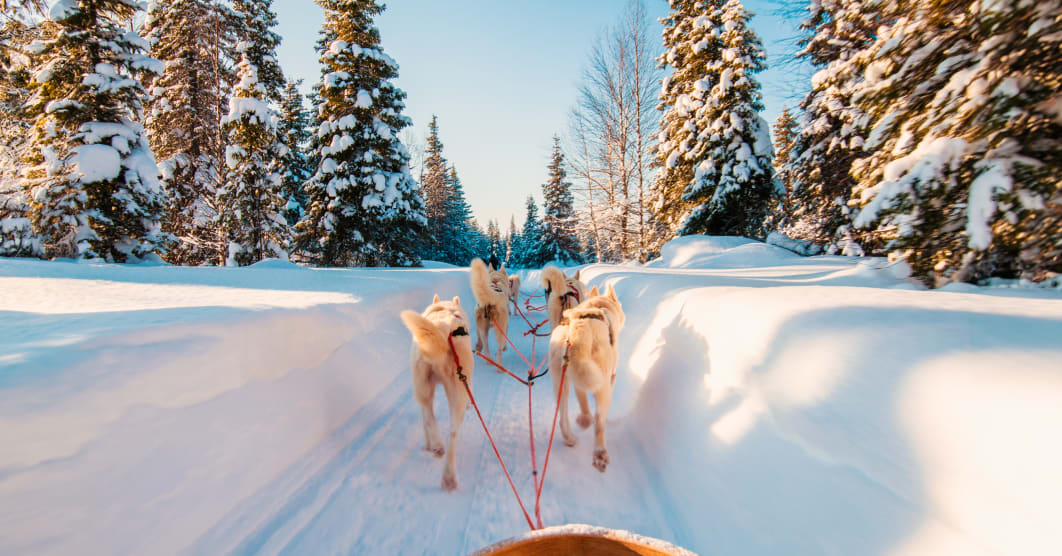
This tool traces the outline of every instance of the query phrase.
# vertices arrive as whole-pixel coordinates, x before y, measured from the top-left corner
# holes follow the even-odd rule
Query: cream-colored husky
[[[513,274],[508,277],[509,283],[510,299],[511,303],[509,310],[510,314],[514,314],[519,305],[519,296],[521,285],[521,281],[519,275]]]
[[[592,465],[603,473],[609,462],[605,436],[606,417],[610,406],[618,358],[617,347],[618,335],[625,322],[625,316],[611,284],[605,295],[600,295],[596,286],[591,291],[587,299],[573,309],[564,312],[562,321],[551,333],[549,353],[549,366],[555,396],[559,395],[559,413],[560,427],[565,443],[569,446],[576,445],[576,438],[572,432],[568,417],[568,384],[574,388],[581,409],[576,422],[585,429],[593,422],[595,426],[595,446]],[[594,395],[596,412],[592,422],[587,393]],[[564,375],[564,391],[560,392],[562,371]]]
[[[556,329],[560,322],[564,311],[573,308],[581,303],[586,297],[585,285],[579,279],[580,272],[578,271],[571,277],[567,277],[561,270],[554,266],[546,266],[542,272],[542,284],[545,289],[546,302],[548,314],[551,325],[551,330]]]
[[[450,301],[441,301],[436,294],[432,303],[421,315],[411,311],[403,311],[400,316],[413,335],[410,360],[415,398],[421,406],[426,443],[424,447],[436,457],[446,456],[442,479],[442,488],[451,492],[457,488],[455,457],[458,432],[469,404],[468,395],[458,375],[458,369],[454,357],[455,351],[463,374],[471,381],[474,363],[468,331],[469,322],[457,296]],[[440,383],[443,387],[450,409],[450,428],[448,450],[444,448],[433,410],[433,401],[436,388]],[[453,341],[453,349],[449,346],[451,337]]]
[[[479,258],[472,260],[470,271],[470,283],[476,301],[475,316],[477,336],[475,351],[489,353],[488,333],[493,328],[498,346],[496,361],[501,364],[502,353],[506,348],[506,341],[502,334],[507,334],[509,316],[508,305],[510,294],[509,282],[504,267],[497,270],[490,268]]]

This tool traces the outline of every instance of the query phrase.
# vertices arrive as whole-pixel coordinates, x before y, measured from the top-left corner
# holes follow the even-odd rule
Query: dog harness
[[[603,315],[598,313],[585,313],[571,318],[579,320],[590,319],[600,320],[608,326],[610,346],[614,346],[614,334],[612,325],[610,320]],[[560,321],[559,325],[569,325],[569,319],[565,318]]]

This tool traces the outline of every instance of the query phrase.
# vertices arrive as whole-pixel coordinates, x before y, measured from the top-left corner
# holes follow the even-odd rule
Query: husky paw
[[[481,353],[482,353],[483,349],[483,345],[481,340],[477,340],[475,347],[475,351]]]
[[[441,443],[433,447],[429,447],[428,450],[432,453],[433,457],[437,458],[441,458],[445,453],[445,448]]]
[[[576,421],[581,428],[586,429],[590,427],[593,421],[592,416],[588,414],[581,414],[577,416]]]
[[[572,436],[563,435],[564,437],[564,442],[566,446],[570,447],[574,447],[577,443],[577,439],[574,435]]]
[[[455,476],[444,473],[441,484],[442,489],[446,491],[451,492],[457,489],[457,481]]]
[[[608,464],[610,463],[610,459],[607,450],[602,449],[594,451],[593,465],[598,471],[604,473]]]

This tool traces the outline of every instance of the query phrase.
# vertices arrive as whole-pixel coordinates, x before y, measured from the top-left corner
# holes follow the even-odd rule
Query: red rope
[[[522,383],[527,385],[527,381],[521,378],[507,369],[499,363],[495,361],[489,357],[480,352],[476,352],[476,355],[480,357],[490,364]]]
[[[535,505],[534,509],[537,528],[526,509],[474,398],[453,343],[453,333],[448,338],[449,344],[457,369],[457,373],[465,388],[476,414],[509,483],[527,523],[532,531],[543,528],[541,516],[541,496],[544,485],[545,474],[548,467],[559,414],[560,401],[563,394],[566,372],[568,364],[568,345],[566,345],[558,395],[548,444],[541,475],[538,471],[534,435],[532,392],[533,380],[549,361],[548,355],[537,367],[535,361],[536,357],[537,337],[546,336],[535,333],[536,328],[548,321],[548,319],[534,327],[515,303],[518,312],[532,329],[532,352],[530,361],[520,352],[494,319],[491,319],[499,334],[528,365],[528,380],[522,379],[491,358],[481,353],[475,353],[487,362],[524,384],[528,387],[528,409],[530,454],[535,496]]]
[[[477,405],[467,380],[467,376],[463,374],[461,365],[457,354],[453,344],[453,334],[451,333],[448,338],[449,343],[457,368],[458,377],[462,382],[465,388],[471,403],[491,444],[493,450],[500,464],[529,526],[532,531],[537,530],[519,495],[511,476],[508,471]]]
[[[559,408],[562,397],[565,392],[564,388],[565,384],[566,372],[568,364],[568,352],[569,346],[566,341],[566,346],[564,356],[564,362],[561,372],[560,384],[550,436],[548,444],[542,472],[537,483],[535,503],[535,515],[540,527],[542,526],[540,511],[540,500],[546,473],[551,453],[559,412]]]

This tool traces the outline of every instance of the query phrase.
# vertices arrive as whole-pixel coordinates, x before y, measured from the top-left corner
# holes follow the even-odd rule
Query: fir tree
[[[446,211],[446,225],[443,230],[444,236],[449,247],[447,261],[459,265],[465,265],[470,264],[476,253],[469,248],[471,239],[475,232],[471,208],[467,202],[464,193],[463,186],[459,178],[455,167],[451,166],[447,182],[449,196]]]
[[[549,174],[548,181],[543,185],[544,205],[544,213],[542,227],[542,247],[548,261],[568,261],[574,263],[582,262],[580,245],[576,236],[574,202],[570,184],[567,180],[564,155],[561,151],[559,137],[554,136],[553,152],[548,167]]]
[[[5,114],[0,120],[0,256],[38,256],[42,254],[41,240],[34,232],[30,217],[31,191],[20,170],[31,146],[29,139],[34,122],[23,108],[29,98],[31,82],[33,78],[30,58],[28,54],[30,45],[41,39],[53,38],[47,30],[54,30],[55,25],[47,20],[39,25],[28,25],[15,16],[20,14],[16,6],[8,5],[10,19],[0,29],[0,113]]]
[[[656,184],[657,217],[681,235],[698,233],[762,237],[768,205],[773,195],[770,140],[768,126],[757,114],[762,108],[759,84],[752,75],[765,68],[764,54],[758,38],[747,25],[750,16],[738,0],[671,0],[672,13],[665,20],[664,36],[666,52],[660,59],[661,64],[672,68],[672,72],[664,81],[660,108],[664,111],[658,160],[661,167]]]
[[[542,248],[542,227],[538,215],[538,208],[532,196],[528,196],[526,204],[527,211],[525,221],[521,232],[517,258],[519,266],[523,268],[539,268],[549,261],[548,256]]]
[[[506,266],[511,268],[516,266],[516,260],[514,254],[514,250],[517,246],[519,242],[519,238],[515,223],[515,218],[511,216],[509,230],[505,237],[505,255],[504,262]]]
[[[799,125],[787,107],[783,107],[783,110],[774,124],[774,165],[777,177],[784,189],[782,200],[782,207],[783,215],[788,215],[792,209],[792,175],[789,165],[792,161],[792,154],[799,131]]]
[[[152,81],[149,89],[151,98],[147,127],[162,175],[168,206],[163,229],[177,236],[178,244],[170,251],[168,260],[176,264],[221,263],[225,245],[220,229],[216,193],[224,177],[226,136],[221,125],[228,108],[228,94],[236,80],[230,66],[234,44],[233,29],[234,16],[223,4],[209,0],[173,0],[152,3],[144,28],[151,45],[151,55],[165,63],[165,71]]]
[[[384,9],[373,0],[317,0],[325,11],[324,35],[330,42],[318,46],[324,68],[319,92],[323,100],[319,114],[320,164],[314,176],[306,185],[310,201],[306,217],[298,226],[300,242],[318,263],[327,266],[354,265],[414,265],[419,263],[417,249],[426,223],[423,204],[409,170],[409,154],[398,139],[399,132],[410,124],[409,118],[401,114],[405,93],[391,83],[397,76],[397,63],[382,51],[379,32],[372,19]]]
[[[72,0],[56,3],[49,15],[55,26],[55,37],[35,45],[37,71],[28,110],[34,116],[32,164],[28,177],[33,188],[32,217],[35,229],[45,245],[45,256],[98,257],[117,262],[140,258],[164,248],[164,237],[160,232],[161,202],[157,168],[140,121],[145,92],[137,75],[161,71],[159,62],[144,55],[148,44],[135,33],[122,28],[122,23],[135,15],[137,8],[125,0]]]
[[[223,124],[228,134],[227,161],[229,179],[218,195],[218,203],[221,208],[221,224],[228,240],[226,263],[231,266],[252,264],[270,256],[287,260],[288,226],[281,213],[283,209],[281,161],[286,152],[276,130],[276,115],[268,103],[272,96],[279,97],[279,84],[282,80],[276,61],[276,47],[281,39],[268,28],[277,21],[270,8],[271,0],[235,0],[234,7],[241,25],[238,51],[242,54],[239,69],[240,80]]]
[[[876,5],[857,0],[824,0],[810,4],[807,18],[800,25],[808,35],[801,42],[802,49],[797,56],[819,69],[812,80],[812,89],[801,103],[802,113],[800,131],[790,156],[791,160],[784,172],[784,179],[789,181],[792,211],[786,232],[796,237],[825,243],[831,252],[839,247],[853,254],[861,254],[861,248],[852,242],[851,225],[852,213],[847,206],[854,182],[850,174],[852,163],[861,153],[865,126],[862,112],[852,99],[852,90],[863,78],[863,69],[855,60],[856,55],[873,42],[872,38],[881,19]]]
[[[294,226],[301,218],[305,211],[307,199],[303,186],[314,174],[307,152],[311,139],[311,117],[305,108],[302,94],[297,90],[303,81],[287,82],[282,97],[277,133],[281,142],[285,147],[284,155],[280,158],[282,182],[282,195],[285,202],[284,215],[289,225]]]
[[[496,260],[500,262],[504,259],[504,254],[502,240],[499,228],[496,221],[490,220],[487,227],[486,233],[488,245],[486,255],[489,260]]]
[[[437,117],[433,115],[429,127],[429,133],[420,183],[421,193],[424,200],[424,209],[427,222],[427,239],[423,256],[428,259],[449,262],[451,258],[447,229],[452,223],[449,212],[453,204],[453,194],[448,178],[447,162],[442,153],[443,145],[440,138]]]
[[[1062,271],[1062,211],[1058,210],[1062,184],[1062,62],[1062,1],[1042,2],[1004,2],[967,5],[944,2],[900,2],[882,17],[889,25],[880,27],[874,44],[858,54],[855,62],[865,68],[865,78],[852,95],[872,123],[864,147],[867,155],[852,166],[857,181],[853,195],[861,210],[854,223],[873,231],[891,255],[905,257],[919,277],[932,286],[952,281],[974,281],[991,276],[1043,278]]]

